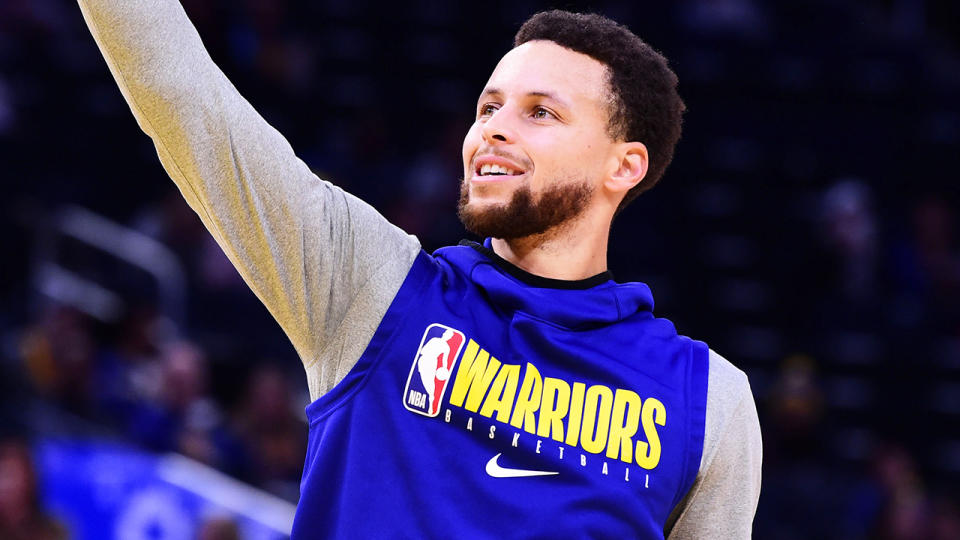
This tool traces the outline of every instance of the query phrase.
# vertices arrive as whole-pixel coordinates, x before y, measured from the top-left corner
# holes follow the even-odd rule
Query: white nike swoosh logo
[[[560,474],[557,472],[530,470],[506,468],[502,467],[497,463],[498,459],[502,454],[498,453],[486,463],[486,473],[492,477],[501,478],[527,477],[553,475]]]

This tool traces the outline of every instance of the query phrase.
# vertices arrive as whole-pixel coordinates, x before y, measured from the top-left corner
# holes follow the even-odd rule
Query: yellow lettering
[[[536,435],[540,437],[550,437],[559,442],[563,442],[563,428],[562,419],[567,414],[570,403],[570,386],[561,379],[546,377],[543,382],[542,403],[540,408],[539,422]]]
[[[636,454],[637,464],[645,469],[650,470],[656,467],[661,457],[661,444],[658,433],[654,424],[665,426],[666,416],[665,406],[658,399],[650,397],[643,401],[641,420],[644,433],[648,442],[638,441],[636,447]]]
[[[516,395],[519,378],[520,365],[504,364],[494,380],[489,393],[479,413],[483,416],[490,417],[496,411],[496,420],[502,422],[509,422],[511,410]]]
[[[465,408],[471,411],[476,412],[490,383],[500,366],[500,362],[495,358],[489,357],[489,353],[479,347],[477,343],[471,339],[461,359],[460,364],[451,394],[450,403],[456,406],[464,406],[464,399],[466,398]]]
[[[527,362],[525,373],[520,392],[517,399],[510,422],[512,426],[518,428],[522,426],[524,430],[532,434],[536,431],[536,418],[533,413],[540,407],[543,384],[539,371],[533,364]]]
[[[569,408],[569,415],[567,419],[567,431],[566,444],[572,446],[577,446],[580,432],[580,426],[582,418],[585,387],[584,383],[573,382],[572,395]]]
[[[593,385],[587,390],[584,404],[581,446],[587,451],[595,454],[601,452],[606,444],[610,422],[610,416],[613,399],[613,392],[604,385]]]
[[[606,457],[613,459],[618,458],[627,463],[632,463],[633,457],[633,450],[632,437],[637,433],[642,404],[641,398],[633,391],[621,389],[616,389],[610,427],[609,438],[606,449]]]

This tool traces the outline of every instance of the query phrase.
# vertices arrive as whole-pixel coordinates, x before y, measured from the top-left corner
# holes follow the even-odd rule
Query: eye
[[[536,106],[532,113],[532,117],[536,119],[551,119],[549,118],[557,119],[556,115],[546,108],[541,106]]]
[[[478,117],[486,117],[490,116],[495,113],[499,106],[495,104],[491,103],[487,103],[480,106],[478,110]]]

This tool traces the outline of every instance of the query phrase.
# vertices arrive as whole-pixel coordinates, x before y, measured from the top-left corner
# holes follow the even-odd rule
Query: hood
[[[483,245],[465,240],[458,245],[437,250],[433,256],[447,261],[481,289],[495,306],[508,313],[518,311],[564,328],[579,330],[606,326],[630,318],[653,318],[654,301],[649,287],[641,282],[617,283],[609,271],[581,280],[559,280],[540,277],[523,270],[500,257],[491,249],[490,238]]]

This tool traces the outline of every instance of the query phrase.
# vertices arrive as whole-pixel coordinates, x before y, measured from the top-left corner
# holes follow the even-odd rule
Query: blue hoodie
[[[708,370],[708,347],[703,343],[678,335],[670,321],[654,317],[651,291],[644,283],[615,283],[608,272],[579,282],[535,277],[497,257],[488,241],[483,245],[469,243],[419,255],[360,360],[337,387],[308,406],[309,444],[292,538],[663,538],[664,522],[696,478],[702,453]]]

